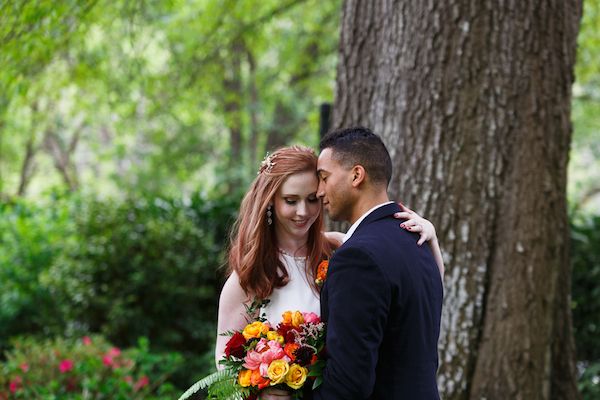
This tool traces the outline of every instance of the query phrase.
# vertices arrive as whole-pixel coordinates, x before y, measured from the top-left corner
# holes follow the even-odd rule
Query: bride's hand
[[[405,219],[407,220],[400,224],[400,227],[409,231],[419,233],[420,237],[417,244],[421,245],[427,241],[437,241],[436,231],[434,225],[428,220],[420,216],[419,214],[400,203],[399,204],[403,211],[394,214],[394,218]]]
[[[272,388],[266,388],[260,392],[258,399],[261,400],[291,400],[292,398],[289,392],[283,390]]]

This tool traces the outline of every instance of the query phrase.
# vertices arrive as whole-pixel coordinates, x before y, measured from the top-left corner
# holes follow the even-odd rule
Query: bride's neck
[[[302,240],[291,238],[283,238],[278,236],[277,240],[277,244],[280,250],[290,255],[300,257],[305,257],[307,254],[307,238]]]

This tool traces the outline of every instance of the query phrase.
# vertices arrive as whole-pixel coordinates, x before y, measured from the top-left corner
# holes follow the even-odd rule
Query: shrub
[[[582,395],[583,400],[595,400],[600,399],[600,361],[592,363],[582,362],[578,363],[578,368],[580,372],[578,387]]]
[[[100,333],[118,346],[133,346],[140,336],[148,337],[154,349],[181,351],[190,362],[175,378],[184,386],[213,367],[212,352],[216,330],[216,310],[222,275],[217,269],[221,263],[228,230],[238,206],[238,198],[215,201],[199,194],[186,201],[154,196],[124,200],[99,200],[72,195],[37,205],[21,202],[0,207],[0,345],[6,347],[9,337],[26,334],[41,337],[80,336],[88,332]]]
[[[49,335],[63,329],[64,321],[57,308],[49,288],[39,283],[39,276],[48,270],[66,242],[74,240],[71,216],[71,208],[77,200],[64,201],[65,199],[54,197],[44,204],[35,205],[20,201],[7,204],[0,203],[0,354],[7,348],[9,337],[26,333],[38,333],[44,335]]]
[[[572,238],[572,263],[573,267],[572,280],[572,303],[573,319],[578,358],[579,360],[600,361],[600,233],[600,216],[587,216],[579,215],[572,218],[571,234]]]
[[[7,359],[0,367],[2,371],[0,378],[0,399],[60,398],[65,400],[86,398],[95,399],[173,399],[180,391],[164,381],[181,362],[181,357],[176,353],[158,355],[149,353],[147,340],[141,339],[138,346],[122,351],[98,336],[92,338],[86,337],[79,340],[67,340],[61,339],[38,341],[31,338],[23,338],[14,342],[14,347],[7,355]]]
[[[579,378],[579,388],[585,400],[600,399],[600,260],[600,216],[577,215],[571,218],[572,224],[571,228],[572,258],[573,271],[572,278],[572,307],[575,338],[577,347]]]
[[[149,337],[155,348],[192,353],[196,357],[212,350],[216,329],[216,310],[221,282],[216,271],[222,260],[223,245],[233,208],[226,208],[219,202],[213,202],[197,197],[187,205],[180,201],[155,197],[151,199],[135,199],[120,203],[93,200],[83,203],[74,218],[79,240],[68,243],[42,279],[51,290],[72,330],[99,332],[120,346],[132,345],[140,335]]]

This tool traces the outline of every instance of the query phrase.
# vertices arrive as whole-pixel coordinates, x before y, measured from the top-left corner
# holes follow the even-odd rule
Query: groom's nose
[[[323,180],[320,180],[318,186],[316,195],[317,197],[322,199],[323,198],[325,194],[324,185],[322,181]]]

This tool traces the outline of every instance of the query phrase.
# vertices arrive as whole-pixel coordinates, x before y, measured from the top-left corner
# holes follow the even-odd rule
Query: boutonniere
[[[318,286],[322,286],[327,276],[329,260],[327,259],[323,259],[318,266],[317,271],[317,276],[315,280],[315,282]]]

